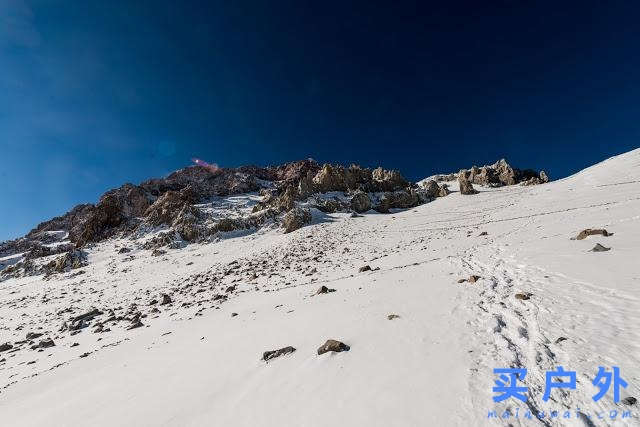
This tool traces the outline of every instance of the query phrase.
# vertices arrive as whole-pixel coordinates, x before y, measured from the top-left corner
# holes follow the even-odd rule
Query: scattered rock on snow
[[[317,352],[319,356],[320,355],[329,352],[336,352],[349,351],[350,347],[342,342],[332,339],[328,339],[322,346],[318,348]]]
[[[613,234],[606,231],[608,230],[604,229],[585,229],[579,233],[575,239],[578,240],[582,240],[592,235],[601,235],[607,237],[612,235]]]
[[[296,350],[293,346],[288,346],[277,350],[269,351],[265,351],[262,358],[265,362],[278,357],[295,352]]]
[[[323,285],[316,291],[315,295],[324,294],[332,292],[334,292],[337,290],[329,288]]]
[[[637,403],[637,399],[634,397],[630,396],[621,400],[621,402],[627,405],[633,405]]]
[[[363,272],[370,271],[372,270],[370,266],[368,265],[364,265],[366,266],[363,266],[359,268],[359,272]]]
[[[163,305],[170,304],[172,301],[171,297],[167,294],[162,294],[161,299],[160,305]]]
[[[46,339],[40,341],[40,342],[38,345],[39,348],[47,348],[55,346],[55,345],[54,341],[50,338],[46,338]]]
[[[515,296],[516,299],[525,300],[529,300],[532,295],[531,293],[519,293],[515,294]]]
[[[388,320],[392,320],[398,318],[400,318],[400,316],[396,314],[390,314],[387,316]]]
[[[605,247],[602,245],[598,243],[590,250],[593,252],[601,252],[608,251],[612,248],[608,247]]]
[[[569,338],[563,337],[562,336],[560,337],[555,340],[555,344],[559,344],[559,343],[568,339]]]
[[[0,352],[3,352],[11,349],[14,347],[9,343],[3,343],[5,344],[0,344]]]

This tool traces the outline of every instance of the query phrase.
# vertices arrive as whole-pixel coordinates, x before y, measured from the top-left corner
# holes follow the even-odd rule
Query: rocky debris
[[[34,332],[30,332],[26,334],[26,340],[33,340],[40,337],[44,335],[43,333]]]
[[[283,221],[283,226],[285,233],[289,233],[294,231],[311,222],[312,217],[309,209],[307,209],[296,207],[290,211],[284,216]]]
[[[323,345],[318,348],[317,352],[318,356],[328,352],[338,352],[349,351],[350,347],[344,343],[333,339],[329,339]]]
[[[164,305],[172,303],[172,301],[171,297],[167,294],[162,294],[161,296],[161,300],[160,305]]]
[[[533,294],[529,293],[517,293],[513,296],[517,299],[522,300],[529,300],[530,298]]]
[[[54,341],[50,338],[46,338],[46,339],[40,341],[37,347],[40,348],[47,348],[55,346],[55,345]]]
[[[160,249],[153,249],[151,255],[155,257],[164,255],[167,253],[166,250]]]
[[[611,248],[610,247],[606,247],[598,243],[590,250],[593,252],[603,252],[611,250]]]
[[[466,195],[471,195],[479,193],[474,189],[471,182],[468,178],[468,171],[461,170],[458,175],[458,181],[461,194]]]
[[[482,236],[487,236],[488,234],[488,232],[484,231],[480,233],[479,236],[479,237]]]
[[[329,288],[323,285],[315,292],[315,295],[325,294],[337,291],[334,289]]]
[[[272,359],[288,354],[295,352],[296,350],[293,346],[288,346],[277,350],[269,351],[265,351],[263,354],[262,360],[266,362]]]
[[[87,255],[84,251],[80,250],[73,250],[66,253],[62,256],[57,258],[46,265],[45,269],[49,272],[58,272],[56,273],[65,272],[74,269],[80,268],[85,266],[88,264],[87,259]]]
[[[472,283],[476,283],[481,277],[476,275],[472,275],[468,278],[459,279],[458,282],[458,283],[462,283],[467,282]]]
[[[637,399],[635,397],[629,396],[621,400],[622,403],[629,406],[634,405],[637,403]]]
[[[326,213],[333,213],[348,210],[351,206],[345,202],[343,202],[337,198],[321,198],[317,197],[314,202],[314,206],[319,210]]]
[[[569,338],[564,337],[560,336],[562,337],[557,338],[554,343],[557,344],[558,344],[563,341],[567,340]]]
[[[388,320],[393,320],[399,318],[400,318],[400,316],[396,314],[389,314],[387,317]]]
[[[369,265],[365,265],[365,266],[360,267],[358,271],[361,273],[363,272],[370,271],[372,270],[370,266]]]
[[[588,236],[597,235],[601,235],[605,237],[611,236],[612,234],[613,233],[609,233],[606,229],[587,229],[583,230],[577,235],[575,239],[578,240],[582,240],[588,237]]]
[[[350,206],[352,210],[358,213],[363,213],[371,209],[372,205],[369,196],[365,193],[361,191],[357,191],[352,197],[350,201]]]
[[[138,312],[134,314],[135,315],[131,318],[131,322],[130,325],[125,329],[129,330],[137,328],[144,326],[140,319],[141,319],[141,314],[142,313]]]
[[[127,247],[124,247],[120,248],[117,252],[117,253],[122,254],[128,253],[132,250],[131,249]]]
[[[3,343],[5,344],[0,344],[0,352],[8,351],[9,350],[13,348],[13,347],[14,346],[9,343]]]

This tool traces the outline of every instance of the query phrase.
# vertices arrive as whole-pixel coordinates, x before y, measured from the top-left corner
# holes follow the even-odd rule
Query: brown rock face
[[[576,238],[578,240],[582,240],[592,235],[601,235],[607,237],[613,234],[606,231],[608,230],[604,229],[585,229],[578,234]]]
[[[460,189],[460,193],[464,195],[471,195],[479,193],[474,189],[472,184],[469,180],[467,176],[467,171],[461,170],[458,176],[458,181]]]

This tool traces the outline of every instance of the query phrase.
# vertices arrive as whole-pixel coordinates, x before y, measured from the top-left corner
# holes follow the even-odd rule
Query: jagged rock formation
[[[469,172],[465,170],[461,170],[458,175],[458,181],[459,185],[460,193],[464,195],[470,195],[477,194],[479,191],[475,190],[471,182],[468,177]]]
[[[520,184],[525,185],[542,184],[550,181],[545,171],[538,172],[531,169],[520,170],[511,166],[504,158],[491,165],[486,165],[481,167],[473,166],[472,168],[465,170],[467,179],[473,184],[495,187]],[[454,174],[437,175],[433,178],[437,181],[453,181],[459,178],[460,173]]]

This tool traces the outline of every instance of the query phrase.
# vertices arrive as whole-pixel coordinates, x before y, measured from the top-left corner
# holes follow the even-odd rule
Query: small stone
[[[519,293],[515,294],[515,296],[516,299],[525,300],[529,300],[532,294],[528,293]]]
[[[569,338],[564,337],[560,337],[555,340],[555,344],[559,344],[559,343],[568,339]]]
[[[487,236],[488,234],[488,232],[484,231],[480,233],[479,236]]]
[[[396,314],[389,314],[387,317],[388,320],[392,320],[395,319],[400,318],[400,316]]]
[[[316,291],[315,295],[331,293],[329,292],[335,292],[335,289],[332,289],[327,287],[323,285]]]
[[[262,358],[265,362],[278,357],[295,352],[296,350],[293,346],[288,346],[277,350],[269,351],[264,352]]]
[[[363,266],[359,268],[359,272],[363,272],[370,271],[372,270],[370,266],[368,265],[364,265],[366,266]]]
[[[318,348],[317,352],[319,356],[320,355],[329,352],[341,352],[350,350],[349,346],[337,340],[329,339],[322,346]]]
[[[622,402],[623,403],[627,405],[633,405],[637,403],[637,399],[634,397],[629,396],[621,400]]]
[[[11,349],[14,347],[9,343],[3,343],[5,344],[0,344],[0,352],[6,351]]]
[[[163,305],[170,304],[172,301],[170,296],[166,294],[162,294],[161,298],[162,298],[160,305]]]
[[[468,280],[463,278],[461,279],[460,279],[456,282],[459,283],[463,283],[467,281]]]
[[[474,283],[480,279],[481,277],[476,275],[472,275],[466,280],[470,283]]]
[[[231,312],[231,317],[239,316],[238,315],[238,313],[233,312],[232,314]]]

